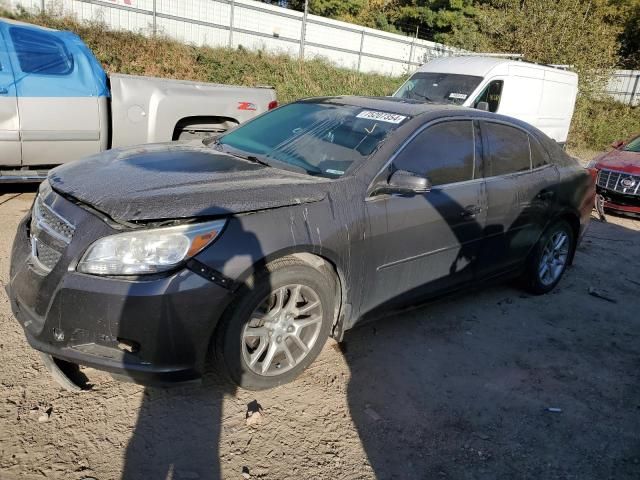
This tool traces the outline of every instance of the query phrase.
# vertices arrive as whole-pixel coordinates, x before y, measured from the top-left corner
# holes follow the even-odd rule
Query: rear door
[[[18,109],[14,76],[6,40],[6,32],[5,25],[0,21],[0,166],[11,166],[20,165],[21,159],[21,151],[19,125]]]
[[[478,276],[490,276],[517,267],[526,257],[549,220],[555,200],[555,186],[558,180],[558,173],[538,141],[524,130],[510,124],[490,121],[480,121],[485,162],[485,175],[488,207],[486,232],[478,264]]]
[[[67,32],[53,32],[26,26],[10,25],[7,29],[7,36],[12,49],[10,53],[16,80],[22,144],[22,164],[27,165],[51,165],[79,159],[84,156],[100,151],[101,126],[96,81],[90,63],[74,42],[77,37]]]
[[[383,195],[370,197],[366,203],[369,226],[369,244],[372,249],[370,268],[362,312],[365,313],[381,306],[394,307],[447,290],[455,286],[472,280],[475,262],[482,237],[486,210],[485,206],[483,180],[479,173],[479,143],[476,139],[476,129],[471,119],[445,121],[428,127],[416,135],[393,159],[393,169],[405,170],[427,176],[433,184],[431,191],[411,196],[399,195]]]

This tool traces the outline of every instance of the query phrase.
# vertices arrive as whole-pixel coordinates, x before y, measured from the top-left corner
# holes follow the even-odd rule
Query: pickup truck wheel
[[[248,285],[240,289],[236,301],[230,307],[217,334],[216,342],[218,359],[233,382],[243,388],[254,390],[271,388],[292,381],[318,356],[328,337],[334,314],[333,286],[331,280],[318,270],[296,259],[285,258],[272,263]]]
[[[206,139],[220,134],[238,125],[237,121],[230,119],[219,118],[213,117],[194,117],[181,120],[174,129],[172,140],[187,141]]]
[[[535,294],[542,294],[550,292],[558,284],[572,257],[575,246],[573,229],[565,220],[559,220],[551,225],[543,234],[536,245],[528,261],[527,269],[524,278],[524,284],[526,289]]]

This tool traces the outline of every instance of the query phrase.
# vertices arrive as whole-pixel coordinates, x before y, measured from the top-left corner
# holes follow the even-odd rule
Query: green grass
[[[613,141],[625,139],[636,133],[640,133],[640,107],[632,107],[610,100],[592,100],[584,98],[579,98],[576,106],[569,138],[569,148],[580,149],[605,150]]]
[[[52,28],[74,31],[84,40],[102,63],[107,72],[112,72],[241,85],[270,85],[276,88],[280,103],[286,103],[304,97],[352,94],[357,95],[389,95],[402,83],[403,79],[374,74],[366,74],[336,67],[322,59],[302,61],[283,55],[249,51],[243,49],[215,48],[190,46],[161,36],[151,38],[131,32],[110,30],[103,24],[95,22],[82,23],[73,18],[30,14],[25,12],[11,13],[0,10],[0,15]],[[625,138],[640,129],[640,108],[633,108],[610,101],[592,101],[582,98],[577,103],[568,144],[573,152],[602,151],[614,140]]]

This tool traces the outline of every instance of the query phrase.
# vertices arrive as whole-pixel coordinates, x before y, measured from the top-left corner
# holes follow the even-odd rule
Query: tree
[[[469,29],[473,29],[473,19],[475,15],[474,0],[398,0],[390,13],[390,21],[397,27],[408,34],[414,34],[417,30],[422,38],[439,41],[448,41],[451,35]]]
[[[310,13],[320,16],[339,19],[338,18],[348,15],[357,15],[362,9],[367,0],[309,0],[308,8]],[[304,0],[294,0],[288,2],[290,7],[296,10],[303,11],[305,3]]]
[[[309,12],[381,30],[401,32],[411,36],[417,33],[419,37],[478,52],[488,51],[522,53],[528,59],[545,63],[570,64],[581,72],[600,72],[615,65],[620,57],[621,65],[631,68],[640,68],[640,0],[309,0]],[[290,6],[300,10],[304,9],[304,0],[291,0]]]
[[[617,20],[624,26],[619,38],[621,46],[620,47],[621,66],[625,68],[634,69],[640,69],[640,0],[614,0],[613,2],[617,7]]]
[[[584,81],[580,83],[583,92],[594,91],[599,88],[606,72],[617,64],[619,44],[617,40],[621,27],[609,22],[611,11],[608,0],[489,0],[476,11],[480,33],[485,36],[494,51],[522,53],[527,60],[550,64],[564,64],[569,65],[580,74]]]

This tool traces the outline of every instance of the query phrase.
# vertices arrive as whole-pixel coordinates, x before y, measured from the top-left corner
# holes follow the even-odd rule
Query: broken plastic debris
[[[381,420],[382,418],[376,411],[369,407],[365,409],[365,412],[372,420],[377,421]]]
[[[598,290],[592,287],[589,287],[588,291],[589,295],[596,297],[609,302],[612,303],[617,303],[617,300],[607,296],[605,293]]]

